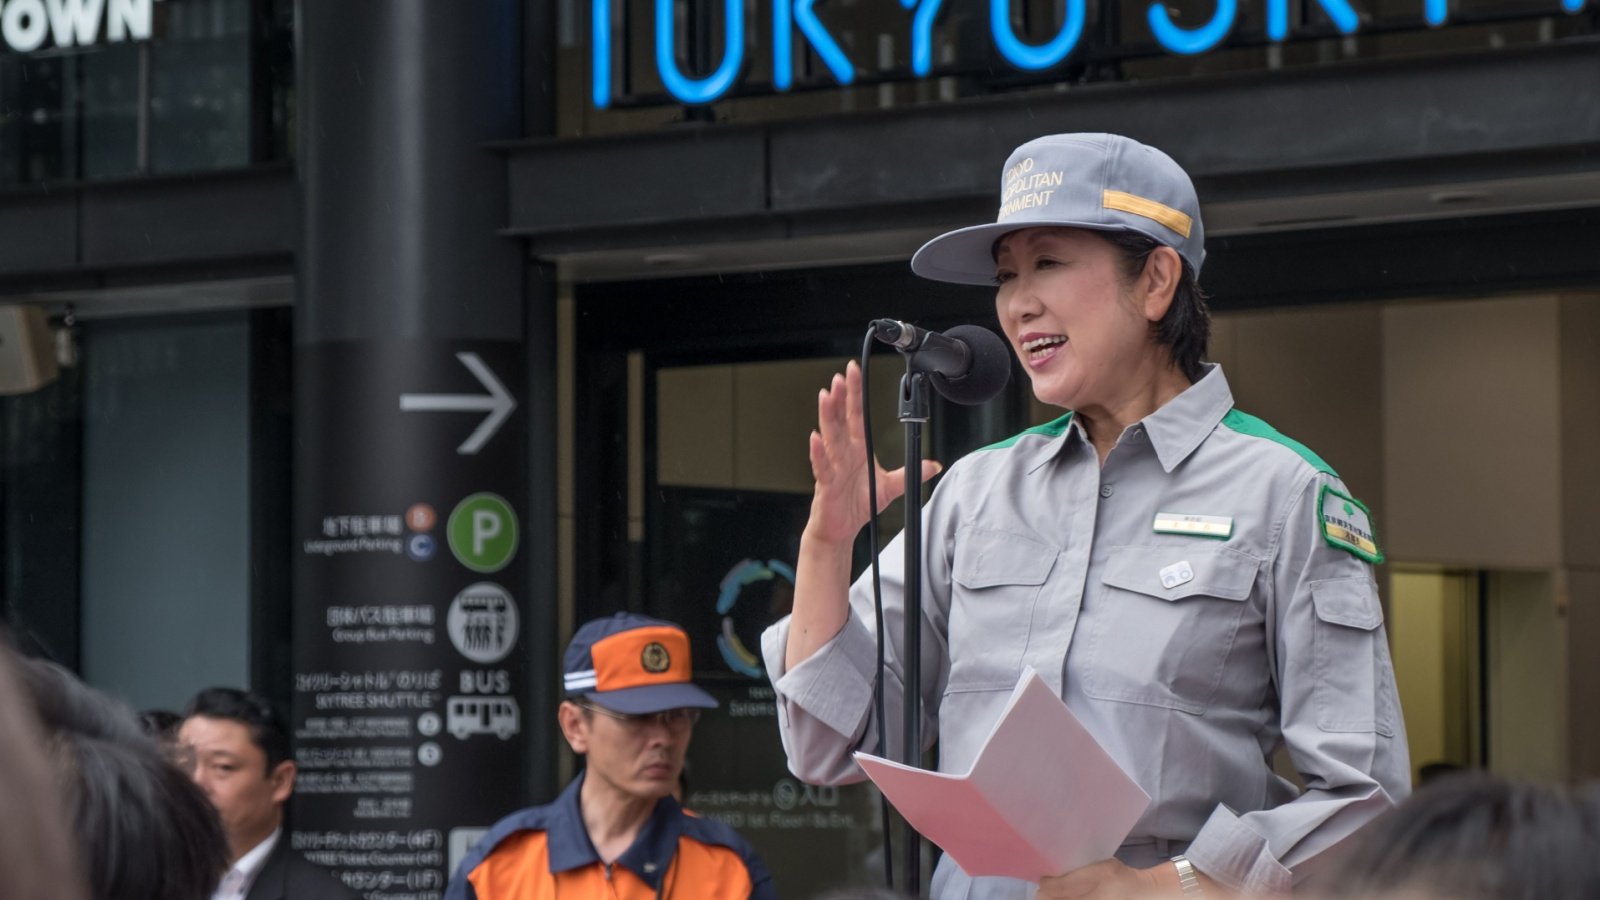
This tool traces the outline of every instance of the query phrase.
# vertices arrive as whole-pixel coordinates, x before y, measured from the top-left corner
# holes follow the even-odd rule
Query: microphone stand
[[[905,445],[904,537],[903,704],[903,741],[900,763],[921,769],[920,688],[923,530],[921,513],[922,501],[922,428],[929,421],[931,407],[928,376],[919,369],[916,353],[907,354],[907,372],[901,380],[898,415],[904,427]],[[905,893],[912,897],[920,897],[921,836],[906,822],[904,848]]]

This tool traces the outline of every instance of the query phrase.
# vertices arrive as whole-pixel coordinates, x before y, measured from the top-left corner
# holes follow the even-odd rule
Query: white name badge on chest
[[[1157,512],[1152,529],[1157,533],[1192,535],[1223,539],[1230,538],[1233,525],[1233,517],[1213,516],[1167,512]]]

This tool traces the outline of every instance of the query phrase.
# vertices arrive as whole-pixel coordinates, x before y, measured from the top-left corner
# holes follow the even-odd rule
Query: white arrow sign
[[[445,411],[450,412],[481,411],[490,413],[458,448],[458,453],[468,455],[476,454],[493,436],[516,406],[515,400],[477,355],[469,352],[460,352],[455,356],[488,390],[489,394],[401,394],[399,400],[401,411]]]

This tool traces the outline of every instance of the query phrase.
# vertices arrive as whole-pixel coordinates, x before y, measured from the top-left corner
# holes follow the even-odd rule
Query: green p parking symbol
[[[455,557],[466,567],[480,573],[490,573],[504,568],[515,555],[518,541],[516,519],[511,507],[503,498],[491,493],[476,493],[465,498],[452,510],[447,526],[448,543]]]

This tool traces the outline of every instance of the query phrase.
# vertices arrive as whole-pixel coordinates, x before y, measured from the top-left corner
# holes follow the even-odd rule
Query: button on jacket
[[[688,814],[672,797],[661,798],[633,844],[612,865],[605,864],[594,849],[582,819],[578,796],[584,776],[580,774],[553,803],[520,811],[500,820],[474,847],[458,869],[445,894],[445,900],[723,900],[772,900],[776,896],[766,867],[743,838],[727,825]]]
[[[952,466],[924,508],[923,735],[938,739],[941,771],[965,772],[1027,665],[1036,669],[1153,801],[1116,855],[1132,866],[1150,866],[1183,851],[1203,873],[1236,890],[1282,891],[1309,870],[1312,858],[1409,793],[1409,762],[1372,565],[1332,541],[1324,527],[1324,489],[1347,493],[1331,468],[1309,450],[1235,408],[1223,371],[1213,364],[1199,382],[1123,433],[1102,466],[1085,432],[1070,414],[961,459]],[[871,704],[875,649],[870,579],[864,575],[851,589],[851,613],[840,634],[791,671],[783,671],[787,618],[763,634],[764,656],[779,699],[779,722],[791,769],[808,782],[843,783],[863,778],[849,753],[877,744]],[[898,755],[902,659],[902,535],[881,556],[888,666],[885,686],[890,754]],[[1026,898],[1033,886],[1009,879],[970,879],[945,857],[932,882],[934,898]],[[1282,742],[1307,784],[1304,794],[1271,771],[1270,757]],[[1174,518],[1208,523],[1211,534],[1171,533]]]

